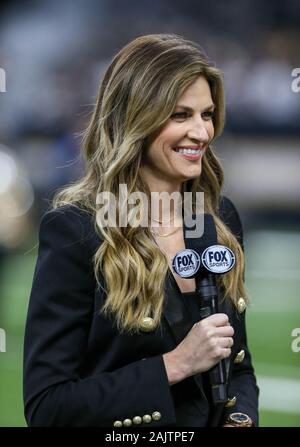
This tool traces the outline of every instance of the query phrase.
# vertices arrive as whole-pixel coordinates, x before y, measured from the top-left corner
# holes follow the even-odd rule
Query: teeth
[[[201,149],[197,149],[196,151],[196,149],[186,148],[179,148],[178,152],[181,154],[188,154],[197,155],[201,153]]]

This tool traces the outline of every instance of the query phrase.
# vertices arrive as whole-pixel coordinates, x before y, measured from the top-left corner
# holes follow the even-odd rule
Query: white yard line
[[[299,325],[300,328],[300,298],[287,298],[283,299],[274,297],[267,298],[259,297],[256,300],[252,299],[248,308],[248,313],[264,313],[271,314],[282,313],[282,314],[286,313],[290,314],[291,313],[295,313],[295,315],[298,315]]]
[[[285,378],[290,379],[294,379],[300,382],[300,367],[293,366],[281,364],[255,362],[254,365],[256,372],[258,376],[267,376],[277,378],[277,377],[285,379]],[[299,358],[300,360],[300,353]]]
[[[299,413],[299,425],[300,423],[300,380],[288,379],[281,377],[258,376],[257,379],[260,390],[259,406],[261,410],[265,410],[290,413]]]
[[[246,272],[246,280],[249,279],[269,280],[282,281],[294,281],[299,282],[300,280],[300,270],[282,270],[278,271],[262,270],[250,270]]]

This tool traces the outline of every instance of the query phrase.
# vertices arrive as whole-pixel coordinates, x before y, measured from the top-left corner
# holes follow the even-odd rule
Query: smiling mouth
[[[196,148],[190,148],[186,147],[184,148],[180,147],[177,147],[173,148],[173,151],[185,157],[185,158],[194,159],[198,159],[203,153],[203,148],[199,148],[195,149]]]
[[[173,150],[181,154],[194,155],[199,155],[201,153],[202,149],[183,148],[174,148]]]

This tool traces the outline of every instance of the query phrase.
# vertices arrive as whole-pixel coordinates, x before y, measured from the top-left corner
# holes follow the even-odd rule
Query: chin
[[[187,174],[184,176],[182,176],[186,179],[183,181],[186,181],[194,179],[199,177],[201,173],[201,169],[197,169],[199,170],[196,170],[191,173]]]

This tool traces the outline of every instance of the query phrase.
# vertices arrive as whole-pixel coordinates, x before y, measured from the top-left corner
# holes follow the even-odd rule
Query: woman
[[[246,295],[243,283],[242,229],[238,214],[230,201],[220,195],[223,179],[222,168],[210,145],[222,131],[224,119],[223,87],[220,72],[210,64],[197,45],[178,36],[161,34],[140,37],[131,42],[116,55],[105,74],[92,118],[84,139],[86,173],[81,180],[56,194],[53,209],[46,213],[41,221],[39,251],[30,299],[25,340],[24,394],[26,419],[29,425],[72,426],[193,426],[258,424],[257,403],[258,391],[246,339],[245,320]],[[204,211],[212,215],[216,226],[219,243],[227,246],[236,253],[237,266],[219,280],[222,296],[220,312],[200,320],[197,308],[189,307],[192,301],[185,298],[195,291],[195,279],[183,279],[171,273],[171,264],[174,254],[185,247],[181,214],[173,205],[169,218],[159,209],[158,219],[151,219],[149,226],[104,225],[99,215],[99,193],[108,192],[121,199],[120,185],[126,184],[128,193],[141,192],[148,197],[155,192],[204,192]],[[228,386],[229,400],[216,406],[211,400],[209,370],[223,359],[227,359]],[[137,215],[144,217],[149,210],[140,200]],[[124,201],[117,200],[117,218],[124,212]],[[243,413],[229,420],[228,416],[233,413]],[[180,324],[174,324],[174,314]]]

